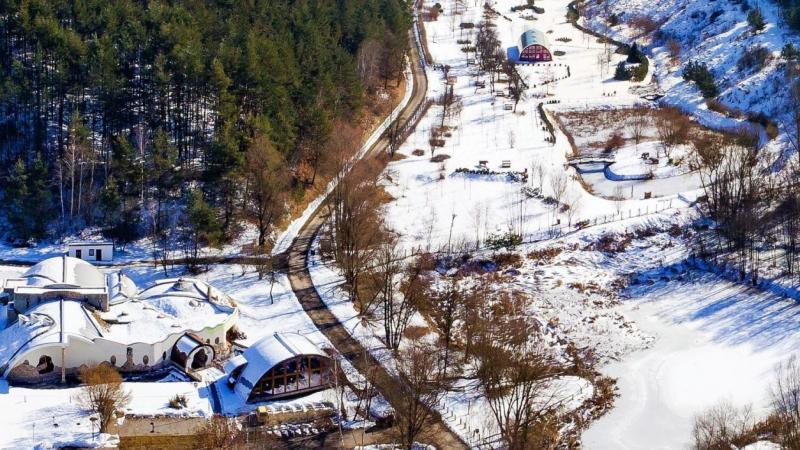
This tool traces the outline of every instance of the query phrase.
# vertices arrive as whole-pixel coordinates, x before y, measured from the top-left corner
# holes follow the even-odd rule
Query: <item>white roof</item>
[[[46,259],[33,266],[25,272],[22,276],[27,286],[45,287],[52,285],[67,285],[76,286],[82,288],[103,288],[106,286],[105,277],[98,269],[89,263],[80,259],[67,256],[61,256]]]
[[[300,355],[316,355],[326,357],[328,356],[306,337],[295,333],[276,333],[258,341],[246,350],[242,355],[247,363],[236,383],[235,388],[236,392],[244,399],[248,398],[253,387],[263,375],[279,363]]]
[[[101,313],[100,317],[109,324],[105,337],[120,343],[152,343],[159,342],[176,333],[190,331],[198,332],[205,329],[218,326],[226,322],[237,311],[228,297],[211,287],[212,301],[208,300],[209,285],[202,281],[194,279],[167,279],[158,281],[152,286],[139,293],[136,298],[111,304],[109,311]]]
[[[93,247],[102,246],[113,246],[113,241],[75,241],[67,244],[69,247],[88,246],[95,246]]]
[[[224,362],[223,367],[224,372],[230,375],[235,369],[244,365],[248,362],[243,355],[239,354],[240,355],[236,355]]]
[[[107,274],[107,282],[110,300],[110,304],[117,304],[128,300],[134,297],[137,292],[137,288],[134,282],[126,275],[118,271]]]
[[[11,363],[22,358],[28,352],[38,347],[50,345],[66,345],[70,337],[90,340],[102,336],[100,329],[83,306],[81,301],[75,300],[58,300],[35,305],[10,326],[0,331],[0,367],[5,368],[16,365]],[[38,361],[29,361],[35,365]]]

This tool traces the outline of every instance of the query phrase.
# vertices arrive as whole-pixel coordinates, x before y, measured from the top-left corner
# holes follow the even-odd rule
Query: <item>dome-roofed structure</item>
[[[231,351],[226,335],[238,319],[238,310],[233,299],[201,280],[183,278],[160,280],[140,292],[131,278],[118,271],[102,272],[86,261],[66,256],[45,259],[29,269],[19,278],[5,280],[2,293],[8,317],[5,328],[0,329],[0,375],[13,384],[32,384],[53,382],[77,376],[81,367],[88,364],[108,363],[124,374],[154,374],[177,368],[190,374],[208,367],[219,357]]]
[[[105,287],[105,276],[95,267],[86,261],[68,256],[60,256],[46,259],[29,268],[22,276],[27,286],[47,287],[52,286],[67,286],[85,288],[92,288]]]
[[[535,29],[527,29],[520,37],[520,52],[518,62],[549,62],[553,60],[549,41],[544,33]]]
[[[306,337],[296,333],[276,333],[260,340],[243,352],[240,358],[235,358],[236,364],[227,364],[226,369],[235,392],[247,402],[253,402],[290,396],[327,388],[330,382],[331,360],[328,355],[321,350]]]

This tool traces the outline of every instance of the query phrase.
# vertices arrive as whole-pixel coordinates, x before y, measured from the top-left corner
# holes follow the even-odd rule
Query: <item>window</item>
[[[221,338],[217,337],[215,339],[215,344],[218,344],[216,345],[220,344],[220,339]]]
[[[95,256],[95,249],[91,248],[93,249],[89,249],[89,256]]]
[[[149,359],[148,355],[144,355],[143,358],[143,363],[145,366],[149,364]]]
[[[115,366],[117,360],[115,355],[113,355],[110,357],[110,361],[111,365]]]
[[[39,374],[44,374],[52,372],[54,369],[54,365],[50,356],[44,355],[39,358],[39,363],[37,366],[37,370]]]

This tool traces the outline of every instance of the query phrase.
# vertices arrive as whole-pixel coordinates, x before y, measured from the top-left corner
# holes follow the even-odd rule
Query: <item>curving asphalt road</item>
[[[303,226],[288,250],[288,273],[291,286],[298,300],[315,325],[323,332],[337,350],[344,356],[363,374],[370,373],[372,382],[384,396],[390,404],[394,402],[390,393],[397,391],[391,388],[401,381],[389,374],[344,327],[327,307],[316,291],[307,266],[309,249],[315,237],[327,219],[324,207],[326,202],[322,202],[321,206]],[[411,121],[415,109],[425,101],[427,93],[427,80],[424,69],[421,64],[417,47],[412,36],[411,52],[412,70],[414,83],[411,99],[396,120],[404,125]],[[459,437],[443,424],[439,415],[434,412],[434,418],[424,439],[440,449],[464,449],[468,447]],[[388,143],[384,136],[375,144],[364,159],[372,158],[386,150]],[[364,362],[363,354],[368,355],[368,362]]]

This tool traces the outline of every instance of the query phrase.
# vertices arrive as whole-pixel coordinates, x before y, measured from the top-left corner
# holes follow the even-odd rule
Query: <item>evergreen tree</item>
[[[28,189],[27,208],[30,219],[30,227],[31,237],[40,238],[45,236],[48,224],[52,217],[52,208],[51,179],[45,162],[39,153],[31,166],[28,175]]]
[[[628,52],[627,62],[633,64],[638,64],[642,63],[644,56],[636,43],[633,43]]]
[[[220,224],[213,210],[208,203],[204,200],[202,192],[198,189],[194,189],[188,193],[188,200],[186,208],[186,219],[185,236],[187,243],[187,250],[190,268],[195,270],[197,267],[198,253],[201,246],[218,245],[222,236],[222,232]]]
[[[761,31],[765,28],[766,24],[763,14],[760,8],[756,7],[751,10],[748,14],[747,19],[749,24],[754,31]]]
[[[52,201],[50,189],[50,180],[46,165],[39,155],[28,168],[21,159],[17,160],[8,178],[5,195],[5,211],[6,219],[11,227],[13,237],[22,240],[27,240],[33,238],[41,238],[45,236],[52,210]]]
[[[5,216],[10,226],[11,236],[21,240],[28,240],[31,236],[31,230],[29,225],[28,206],[27,201],[29,196],[27,168],[22,160],[18,159],[9,175],[5,190]]]

